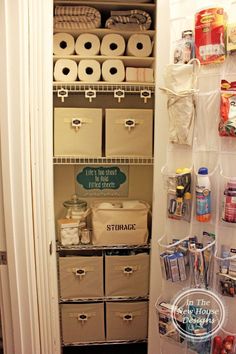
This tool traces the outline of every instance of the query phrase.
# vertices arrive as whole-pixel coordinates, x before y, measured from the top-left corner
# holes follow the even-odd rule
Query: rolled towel
[[[72,82],[77,80],[77,63],[74,61],[70,59],[60,59],[56,61],[54,68],[54,75],[55,81],[68,82]]]
[[[79,36],[76,41],[75,46],[75,50],[76,54],[84,56],[91,56],[96,55],[99,53],[100,47],[100,40],[97,35],[94,34],[84,33],[80,35]]]
[[[111,16],[106,22],[105,27],[112,29],[123,30],[131,30],[140,31],[147,30],[150,28],[152,21],[151,16],[146,12],[142,10],[134,9],[133,10],[121,11],[111,11]]]
[[[110,56],[120,56],[124,54],[126,45],[125,42],[124,37],[119,34],[108,34],[104,36],[101,43],[101,55]]]
[[[57,29],[86,29],[99,28],[101,25],[101,16],[100,12],[96,9],[92,7],[84,6],[56,6],[55,10],[54,23],[54,28]]]
[[[149,36],[145,34],[134,34],[130,36],[127,45],[127,53],[129,56],[142,57],[147,57],[151,55],[152,51],[152,42],[150,36]]]
[[[83,59],[85,60],[80,60],[78,67],[78,76],[80,81],[89,82],[96,82],[100,80],[101,74],[101,66],[99,62],[95,60],[91,59]]]
[[[75,41],[73,36],[67,33],[55,33],[53,37],[53,53],[56,55],[70,55],[74,53],[75,45]]]
[[[154,70],[151,68],[142,68],[130,67],[126,67],[126,81],[129,82],[154,82]]]
[[[125,68],[123,63],[122,60],[114,59],[109,59],[105,61],[104,61],[102,65],[102,76],[104,81],[111,82],[120,82],[124,81],[125,77]]]

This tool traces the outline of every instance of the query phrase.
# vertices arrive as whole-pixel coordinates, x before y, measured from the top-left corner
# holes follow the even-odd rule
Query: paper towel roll
[[[55,81],[70,82],[76,81],[77,79],[77,63],[74,61],[70,59],[60,59],[56,61],[54,68],[54,75]]]
[[[151,39],[148,35],[142,34],[134,34],[130,36],[127,45],[127,54],[131,56],[142,57],[147,57],[151,55],[152,51],[152,44]]]
[[[75,45],[75,41],[73,36],[67,33],[55,33],[53,37],[53,53],[56,55],[70,55],[74,53]]]
[[[102,76],[104,81],[111,82],[120,82],[124,81],[125,77],[125,68],[123,63],[122,60],[116,59],[109,59],[105,61],[104,61],[102,65]]]
[[[126,81],[129,82],[154,82],[154,70],[151,68],[142,68],[130,67],[126,67]]]
[[[100,80],[101,74],[101,66],[99,62],[95,60],[91,59],[86,60],[85,58],[84,60],[80,60],[78,67],[78,76],[80,81],[91,82],[96,82]]]
[[[77,38],[75,45],[75,50],[76,54],[80,55],[84,55],[89,56],[96,55],[99,53],[100,47],[100,41],[97,35],[94,34],[84,33]]]
[[[101,55],[110,56],[120,56],[124,54],[125,50],[125,46],[126,46],[124,38],[119,34],[108,34],[104,36],[101,43]]]

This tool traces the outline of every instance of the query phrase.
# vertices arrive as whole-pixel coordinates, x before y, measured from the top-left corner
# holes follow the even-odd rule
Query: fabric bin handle
[[[82,118],[76,117],[72,117],[71,120],[71,127],[75,129],[76,131],[80,130],[78,129],[81,128],[83,124],[89,123],[89,120]]]
[[[78,276],[80,280],[81,279],[90,271],[90,272],[94,271],[94,268],[92,267],[82,267],[84,268],[80,267],[82,268],[73,268],[72,271],[75,275],[77,278]]]
[[[130,132],[133,127],[134,129],[137,123],[135,120],[136,119],[129,119],[125,120],[124,124],[126,128],[127,128]]]
[[[126,313],[128,314],[124,314],[123,317],[123,321],[128,321],[126,322],[131,321],[133,320],[133,314],[131,313]]]
[[[132,275],[134,271],[137,271],[138,269],[138,267],[136,266],[127,266],[123,267],[123,273],[128,276]]]

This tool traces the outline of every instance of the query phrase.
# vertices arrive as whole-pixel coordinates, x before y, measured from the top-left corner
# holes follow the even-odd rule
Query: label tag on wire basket
[[[151,98],[151,90],[141,90],[140,95],[140,97],[144,99],[144,103],[147,103],[147,99]]]
[[[61,90],[60,88],[57,92],[57,96],[60,97],[62,102],[64,102],[64,100],[67,96],[68,98],[68,90],[63,88]]]
[[[119,103],[120,103],[122,98],[125,98],[125,91],[122,89],[116,89],[118,90],[114,90],[114,98],[117,98]]]
[[[96,98],[96,90],[92,89],[88,89],[90,90],[86,90],[85,93],[85,98],[88,98],[90,103],[91,101],[92,103],[92,99]]]

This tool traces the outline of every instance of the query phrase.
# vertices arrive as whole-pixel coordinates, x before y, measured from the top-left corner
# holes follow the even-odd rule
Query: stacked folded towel
[[[151,27],[152,20],[150,16],[147,12],[141,10],[135,9],[131,10],[123,11],[111,11],[111,17],[106,21],[106,25],[105,26],[110,29],[125,30],[129,30],[140,31],[147,30]]]
[[[96,9],[92,7],[84,6],[56,6],[55,10],[54,23],[54,29],[86,29],[99,28],[101,25],[101,16],[100,12]]]
[[[129,82],[154,82],[154,70],[151,68],[142,68],[130,67],[126,67],[126,81]]]

